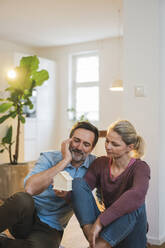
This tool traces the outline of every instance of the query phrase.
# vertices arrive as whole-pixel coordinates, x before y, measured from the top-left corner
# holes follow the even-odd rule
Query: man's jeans
[[[100,236],[109,243],[112,247],[121,248],[146,248],[146,237],[147,223],[146,216],[145,205],[143,205],[135,211],[134,211],[121,217],[107,226],[102,229]],[[77,178],[73,180],[72,199],[73,208],[81,227],[82,225],[94,223],[100,213],[90,188],[83,178]]]
[[[14,239],[4,239],[0,238],[0,247],[3,248],[58,248],[60,244],[62,238],[63,232],[52,228],[46,224],[40,221],[37,216],[32,196],[24,192],[20,192],[15,194],[6,200],[4,204],[0,208],[0,232],[4,231],[5,229],[9,229],[10,233],[16,238]]]

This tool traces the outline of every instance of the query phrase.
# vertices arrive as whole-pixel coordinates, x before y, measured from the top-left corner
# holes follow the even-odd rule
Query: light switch
[[[145,86],[140,85],[142,86],[135,86],[135,96],[138,97],[144,97],[145,96],[144,87]]]

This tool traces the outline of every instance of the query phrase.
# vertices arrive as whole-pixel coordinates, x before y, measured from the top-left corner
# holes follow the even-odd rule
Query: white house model
[[[59,172],[55,177],[54,175],[53,184],[53,189],[67,191],[71,191],[72,189],[72,178],[68,172],[66,171],[63,171]]]

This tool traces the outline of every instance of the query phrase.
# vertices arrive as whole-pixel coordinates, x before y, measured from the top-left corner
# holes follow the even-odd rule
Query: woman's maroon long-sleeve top
[[[149,184],[150,174],[150,169],[146,162],[139,159],[136,159],[131,166],[128,166],[119,176],[114,179],[110,177],[110,165],[111,167],[110,158],[103,156],[96,159],[89,168],[84,178],[92,190],[97,187],[101,189],[101,191],[106,209],[100,216],[100,220],[104,227],[112,222],[125,214],[129,213],[135,210],[141,206],[145,202],[145,198]]]

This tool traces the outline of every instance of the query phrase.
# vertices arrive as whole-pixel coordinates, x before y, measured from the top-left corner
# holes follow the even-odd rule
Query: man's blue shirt
[[[44,191],[41,194],[33,196],[38,215],[41,221],[58,230],[62,230],[64,229],[73,213],[73,211],[71,207],[64,199],[59,197],[55,195],[55,193],[53,189],[53,185],[49,185],[49,187]],[[32,170],[30,172],[25,179],[25,183],[27,179],[28,178],[33,175],[48,169],[56,165],[58,162],[62,160],[62,156],[61,152],[57,151],[51,151],[49,152],[45,152],[40,155],[39,159]],[[90,154],[79,168],[76,168],[69,164],[67,166],[64,170],[68,172],[71,176],[73,178],[79,177],[83,177],[87,170],[90,165],[96,157],[95,156]]]

